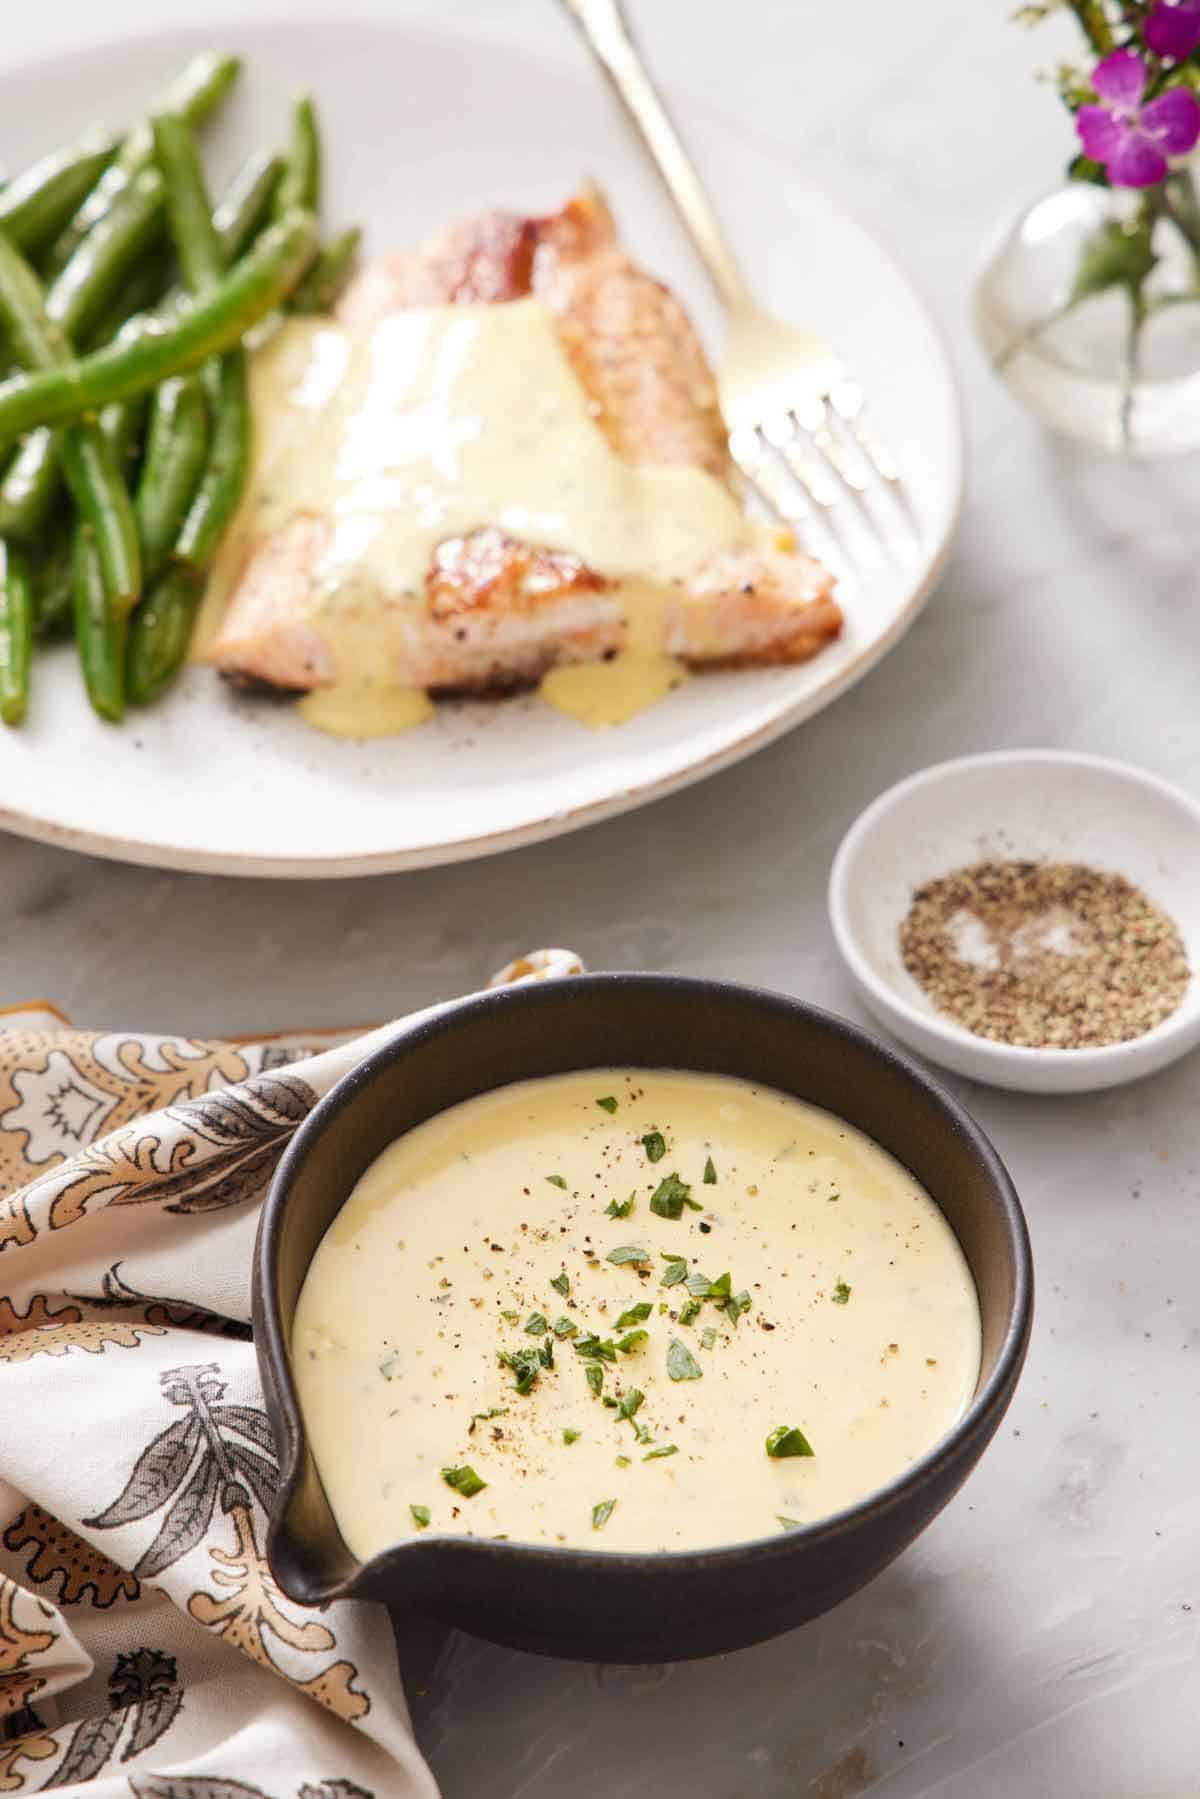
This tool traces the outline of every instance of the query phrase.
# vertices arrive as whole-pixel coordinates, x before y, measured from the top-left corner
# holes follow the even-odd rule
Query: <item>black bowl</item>
[[[306,1604],[350,1596],[381,1600],[400,1618],[416,1610],[501,1643],[552,1655],[630,1663],[713,1655],[763,1640],[813,1618],[857,1590],[896,1557],[942,1509],[972,1468],[1003,1418],[1022,1366],[1031,1322],[1033,1279],[1027,1233],[1012,1183],[989,1141],[953,1098],[914,1064],[835,1016],[770,993],[718,983],[653,976],[600,975],[496,992],[461,1004],[390,1042],[343,1079],[303,1125],[281,1162],[262,1216],[254,1269],[254,1327],[260,1368],[281,1462],[281,1484],[269,1534],[270,1565],[283,1591]],[[933,1196],[956,1233],[974,1275],[983,1319],[982,1367],[976,1394],[962,1419],[934,1448],[893,1482],[841,1513],[786,1534],[701,1551],[628,1554],[473,1538],[414,1538],[361,1563],[342,1541],[307,1443],[290,1366],[289,1343],[297,1296],[321,1237],[369,1164],[396,1137],[451,1105],[512,1081],[608,1065],[719,1072],[775,1088],[839,1114],[893,1154]]]

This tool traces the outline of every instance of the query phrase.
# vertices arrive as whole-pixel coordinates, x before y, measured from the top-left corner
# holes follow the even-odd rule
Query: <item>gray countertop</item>
[[[815,170],[906,262],[949,337],[963,382],[973,469],[966,517],[946,578],[910,636],[855,692],[790,737],[732,771],[624,819],[486,863],[351,883],[264,883],[156,873],[4,838],[0,998],[47,995],[80,1022],[218,1034],[371,1020],[477,984],[513,953],[540,943],[568,944],[596,968],[670,969],[769,984],[855,1015],[824,919],[824,884],[836,841],[860,808],[895,777],[950,755],[1010,745],[1066,746],[1130,759],[1198,789],[1195,465],[1129,470],[1046,442],[991,382],[970,341],[965,305],[975,257],[998,217],[1056,179],[1067,137],[1052,94],[1030,76],[1054,51],[1004,23],[1007,8],[945,0],[832,7],[810,0],[753,0],[736,11],[690,0],[640,0],[644,39],[666,79]],[[1184,1799],[1198,1790],[1194,1728],[1200,1587],[1195,1550],[1200,1319],[1194,1279],[1200,1062],[1195,1057],[1143,1086],[1096,1098],[1038,1101],[955,1084],[1007,1158],[1028,1210],[1039,1276],[1038,1318],[1024,1382],[1000,1436],[960,1497],[912,1551],[854,1601],[789,1638],[718,1661],[628,1671],[537,1661],[465,1639],[406,1648],[417,1725],[448,1799],[485,1791],[494,1799],[684,1794],[730,1799],[1093,1795],[1095,1799]],[[359,10],[422,17],[579,55],[549,0],[359,0]],[[62,0],[6,20],[5,57],[97,35],[88,0]],[[161,25],[159,0],[109,0],[104,18],[115,33]],[[172,0],[180,20],[246,15],[234,0]],[[322,10],[315,0],[294,0],[289,17]]]

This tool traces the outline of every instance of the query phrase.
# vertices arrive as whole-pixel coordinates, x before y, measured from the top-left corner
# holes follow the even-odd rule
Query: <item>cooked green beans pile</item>
[[[195,132],[213,114],[240,73],[236,58],[211,55],[197,57],[124,138],[95,133],[40,160],[0,189],[0,364],[12,371],[0,383],[0,724],[17,727],[27,716],[36,643],[73,633],[87,696],[96,714],[113,723],[165,692],[184,662],[210,565],[243,494],[251,458],[253,436],[244,338],[283,309],[315,313],[330,309],[353,272],[361,234],[348,230],[321,248],[318,232],[322,154],[317,115],[308,96],[297,102],[285,151],[252,155],[214,208]]]

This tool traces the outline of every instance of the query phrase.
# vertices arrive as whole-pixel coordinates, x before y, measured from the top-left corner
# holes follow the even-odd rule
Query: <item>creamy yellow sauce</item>
[[[248,497],[218,559],[193,648],[201,658],[215,636],[250,541],[308,511],[332,522],[330,545],[318,565],[311,615],[335,650],[338,685],[360,693],[401,680],[381,665],[377,602],[363,603],[364,582],[391,606],[419,606],[431,553],[440,541],[491,524],[524,541],[574,554],[596,572],[620,582],[630,630],[629,648],[613,662],[554,670],[542,687],[548,702],[593,726],[614,723],[662,697],[683,673],[664,653],[662,593],[713,553],[744,543],[753,533],[733,495],[714,476],[691,466],[632,466],[610,449],[562,352],[553,320],[538,299],[499,305],[444,305],[400,311],[358,334],[323,320],[291,319],[253,356],[251,382],[258,440]],[[354,707],[314,708],[324,729],[339,731]]]
[[[898,1163],[844,1121],[775,1092],[723,1078],[654,1071],[602,1070],[509,1086],[444,1112],[392,1145],[366,1172],[318,1248],[299,1299],[291,1344],[299,1398],[317,1465],[346,1543],[363,1559],[420,1529],[614,1550],[680,1549],[744,1540],[815,1520],[869,1494],[917,1459],[960,1418],[979,1377],[980,1322],[973,1282],[959,1245],[933,1201]],[[812,1455],[768,1456],[766,1441],[781,1426],[802,1433]],[[719,1290],[702,1299],[670,1273],[680,1263]],[[442,1473],[465,1469],[487,1485],[469,1497]],[[663,1182],[683,1210],[677,1219],[650,1208]],[[537,1364],[527,1392],[516,1391],[523,1353]],[[590,1337],[612,1350],[582,1356]],[[602,1371],[600,1393],[589,1386],[588,1368]],[[628,1217],[607,1214],[633,1197]]]

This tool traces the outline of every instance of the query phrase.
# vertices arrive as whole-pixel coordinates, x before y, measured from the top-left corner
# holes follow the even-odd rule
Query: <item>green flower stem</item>
[[[1099,55],[1106,56],[1116,47],[1114,36],[1101,0],[1068,0],[1069,6],[1089,42]]]

